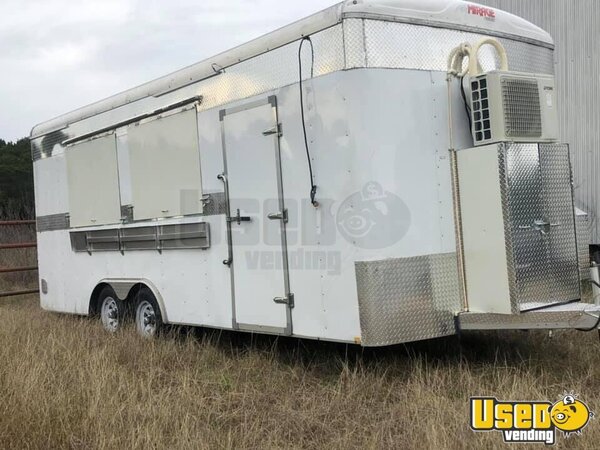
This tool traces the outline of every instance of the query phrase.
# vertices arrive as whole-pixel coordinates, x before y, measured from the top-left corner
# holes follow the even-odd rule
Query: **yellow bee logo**
[[[588,424],[590,418],[594,417],[594,413],[590,411],[586,404],[576,399],[574,395],[568,395],[553,405],[550,413],[552,421],[556,428],[562,431],[567,436],[573,433],[581,434],[581,430]]]

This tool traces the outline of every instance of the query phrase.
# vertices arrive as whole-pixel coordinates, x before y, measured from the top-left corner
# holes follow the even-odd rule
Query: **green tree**
[[[33,217],[34,213],[33,165],[31,156],[29,139],[25,138],[14,142],[6,142],[0,138],[0,218],[24,219]]]

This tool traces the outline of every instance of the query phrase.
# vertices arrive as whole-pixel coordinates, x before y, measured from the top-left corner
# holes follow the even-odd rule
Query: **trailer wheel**
[[[105,330],[111,333],[115,333],[121,329],[123,324],[126,312],[126,306],[123,301],[119,300],[112,288],[107,286],[99,293],[98,301],[100,316],[102,324]]]
[[[152,338],[158,334],[163,324],[160,309],[154,296],[148,289],[141,289],[137,295],[136,300],[136,310],[135,319],[137,332],[144,338]]]

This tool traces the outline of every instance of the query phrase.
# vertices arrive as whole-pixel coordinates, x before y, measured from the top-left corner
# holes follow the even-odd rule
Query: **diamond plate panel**
[[[457,257],[455,253],[450,253],[380,261],[356,262],[356,274],[363,346],[384,346],[451,335],[456,334],[455,314],[461,310],[459,292]]]
[[[498,150],[499,172],[499,180],[501,192],[501,197],[504,220],[504,230],[507,265],[511,311],[515,314],[520,313],[520,308],[517,293],[517,280],[515,276],[516,270],[514,244],[512,225],[513,221],[510,208],[510,192],[508,180],[508,167],[506,153],[506,144],[498,144]]]
[[[452,49],[465,42],[475,43],[486,36],[482,34],[458,30],[454,30],[402,23],[373,20],[365,20],[365,38],[368,67],[379,67],[442,71],[447,71],[447,59]],[[549,49],[510,39],[498,38],[507,51],[510,70],[528,73],[554,74],[553,51]],[[480,52],[480,58],[483,70],[488,71],[500,68],[500,62],[494,50],[485,45]]]
[[[504,203],[506,224],[512,252],[509,263],[509,275],[511,279],[511,294],[524,312],[531,304],[536,307],[580,299],[578,260],[568,147],[563,145],[510,144],[501,146],[505,160],[499,163],[505,170],[503,183],[505,194]]]
[[[458,325],[461,330],[466,330],[531,329],[588,329],[597,327],[600,314],[600,307],[583,303],[573,303],[571,304],[549,307],[543,310],[533,311],[515,315],[488,314],[482,313],[461,313],[458,317]]]
[[[227,215],[225,192],[217,192],[217,193],[206,194],[206,200],[204,204],[202,216]]]
[[[366,58],[366,54],[364,36],[364,21],[361,19],[348,19],[343,22],[344,32],[345,62],[345,66],[347,69],[358,68],[363,68],[367,66]]]
[[[551,224],[551,229],[545,240],[548,262],[549,279],[548,288],[548,299],[555,301],[567,301],[581,298],[578,253],[576,235],[575,212],[573,200],[573,188],[569,149],[567,145],[549,144],[539,144],[544,206],[548,222]]]
[[[513,251],[513,265],[516,291],[514,295],[519,303],[528,302],[542,302],[546,301],[545,281],[547,268],[546,253],[542,234],[534,228],[534,224],[544,218],[542,198],[542,184],[539,163],[539,154],[537,144],[514,144],[506,147],[506,162],[508,189],[508,207],[510,211],[510,220]]]
[[[202,102],[197,109],[206,110],[238,100],[247,98],[298,82],[299,73],[298,62],[299,41],[296,41],[253,58],[226,69],[224,73],[216,77],[211,78],[200,83],[199,88],[202,93],[206,93]],[[344,39],[342,23],[311,36],[314,52],[314,64],[312,75],[316,77],[344,69]],[[310,50],[310,45],[305,44],[302,53],[303,79],[311,79],[311,69],[313,57]]]
[[[307,44],[302,51],[303,80],[346,69],[363,67],[394,68],[446,71],[447,58],[450,51],[464,41],[474,42],[486,36],[475,33],[409,24],[361,19],[346,19],[340,24],[311,35],[314,55]],[[298,40],[227,68],[219,75],[199,82],[195,87],[203,96],[203,101],[197,109],[203,111],[244,99],[298,82]],[[500,39],[508,52],[511,70],[553,74],[553,52],[549,49],[509,39]],[[71,136],[64,130],[59,130],[32,141],[32,156],[34,160],[51,156],[56,152],[57,146]],[[499,66],[495,53],[490,48],[483,48],[480,55],[483,67],[488,70]]]
[[[43,232],[65,230],[70,228],[70,219],[68,213],[63,213],[61,214],[57,214],[37,217],[37,222],[36,226],[37,232]]]

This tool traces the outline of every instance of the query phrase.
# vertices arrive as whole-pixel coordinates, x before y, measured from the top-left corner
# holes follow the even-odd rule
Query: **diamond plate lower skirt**
[[[448,253],[379,261],[357,262],[355,266],[357,283],[362,341],[363,345],[372,347],[392,345],[452,335],[456,333],[455,314],[460,312],[459,278],[456,253]]]

